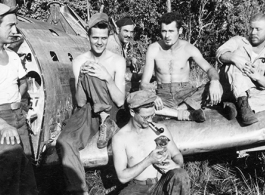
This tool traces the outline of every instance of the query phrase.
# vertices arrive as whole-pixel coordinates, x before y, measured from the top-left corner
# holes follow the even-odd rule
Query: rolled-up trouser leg
[[[232,91],[236,99],[237,98],[241,96],[247,92],[250,88],[256,87],[249,77],[243,74],[236,66],[230,65],[231,66],[226,66],[225,69],[228,79],[229,82],[231,86]]]

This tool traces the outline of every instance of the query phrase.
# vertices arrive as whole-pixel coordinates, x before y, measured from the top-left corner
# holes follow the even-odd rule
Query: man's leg
[[[190,182],[189,177],[187,173],[184,169],[174,169],[167,172],[167,173],[163,175],[153,189],[151,194],[154,195],[189,195],[190,193]]]
[[[23,152],[23,148],[19,144],[11,145],[4,143],[5,144],[0,144],[0,195],[20,195],[20,175],[21,175],[23,159],[25,160],[25,156]]]
[[[64,172],[65,180],[67,188],[66,190],[74,194],[83,194],[87,193],[87,189],[85,177],[85,173],[83,165],[80,159],[79,150],[83,149],[87,144],[90,138],[95,135],[98,129],[99,125],[99,119],[92,115],[91,106],[87,104],[75,112],[67,122],[60,135],[57,140],[56,147],[59,157],[61,158]]]
[[[248,93],[247,91],[251,88],[256,87],[249,77],[245,76],[236,66],[227,66],[225,70],[234,95],[236,99],[236,106],[238,114],[238,116],[241,121],[243,125],[250,125],[254,123],[258,122],[258,120],[254,113],[249,105],[248,98]]]
[[[142,185],[134,183],[134,181],[130,181],[130,182],[124,189],[123,188],[119,194],[120,195],[146,195],[150,194],[149,191],[149,190],[151,186],[147,185]]]
[[[189,83],[184,83],[182,86],[182,83],[173,83],[171,84],[166,84],[158,85],[157,94],[162,100],[165,107],[161,110],[157,110],[156,113],[158,115],[168,116],[176,118],[179,120],[190,120],[198,122],[204,122],[205,120],[205,116],[204,112],[200,109],[200,103],[198,103],[189,97],[193,95],[197,90],[197,89],[192,87]],[[193,110],[179,109],[178,108],[181,103],[191,104],[192,102],[192,105],[196,105],[197,107],[193,106],[194,108]],[[187,105],[191,108],[192,106]]]
[[[31,146],[29,138],[28,126],[27,126],[25,117],[21,109],[16,109],[18,110],[13,110],[1,111],[0,116],[2,118],[9,124],[17,128],[19,134],[21,139],[21,143],[23,150],[23,154],[21,157],[21,164],[19,190],[20,195],[34,195],[38,194],[37,186],[33,169],[31,160],[32,156],[31,151]]]
[[[115,122],[116,120],[116,116],[118,109],[111,99],[107,86],[105,82],[95,77],[92,77],[86,74],[84,74],[82,80],[82,85],[84,89],[84,91],[88,94],[88,98],[92,100],[93,104],[93,110],[94,112],[99,114],[101,119],[101,122],[99,136],[97,144],[98,148],[102,148],[106,147],[109,141],[119,128],[117,126]]]

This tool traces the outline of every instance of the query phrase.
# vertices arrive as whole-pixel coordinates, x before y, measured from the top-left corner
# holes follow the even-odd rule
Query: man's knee
[[[185,180],[189,180],[189,176],[186,170],[181,168],[175,168],[177,169],[170,170],[170,173],[174,178],[179,180],[180,178],[183,182]]]
[[[56,146],[57,152],[59,152],[63,149],[70,147],[68,146],[72,146],[74,145],[74,141],[73,137],[71,137],[70,133],[61,132],[61,134],[60,135],[56,141]]]

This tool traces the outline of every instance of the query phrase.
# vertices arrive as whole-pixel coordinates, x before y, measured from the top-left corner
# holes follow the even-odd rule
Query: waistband
[[[138,180],[134,179],[131,181],[137,184],[144,185],[152,185],[157,183],[158,181],[158,179],[156,178],[149,178],[145,180]]]
[[[21,103],[19,102],[15,102],[17,103],[12,103],[4,104],[0,105],[0,111],[11,110],[16,110],[20,108],[21,107]]]
[[[189,85],[191,83],[189,82],[175,82],[171,83],[165,83],[157,84],[157,87],[160,88],[161,88],[176,87]]]

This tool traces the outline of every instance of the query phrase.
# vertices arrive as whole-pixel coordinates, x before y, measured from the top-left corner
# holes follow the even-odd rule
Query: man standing
[[[193,120],[199,122],[205,121],[205,116],[200,105],[202,98],[204,102],[208,96],[211,105],[219,104],[222,94],[222,88],[219,82],[219,76],[216,70],[205,60],[200,52],[196,47],[184,40],[180,40],[179,36],[182,32],[182,26],[181,18],[176,13],[173,12],[164,14],[160,20],[162,40],[159,41],[152,44],[148,47],[146,58],[146,65],[145,65],[141,83],[141,88],[146,89],[150,88],[150,81],[154,70],[158,86],[157,87],[157,95],[159,96],[155,102],[157,110],[155,114],[175,117],[179,120]],[[190,69],[189,60],[193,59],[207,74],[210,81],[206,86],[201,86],[197,88],[193,87],[190,82]],[[184,110],[176,110],[179,106],[179,105],[185,103],[190,111]]]
[[[243,125],[250,125],[259,121],[253,112],[250,106],[255,101],[260,103],[264,102],[265,76],[264,78],[265,66],[264,67],[265,59],[265,15],[260,13],[253,16],[250,20],[250,34],[249,38],[245,38],[240,36],[233,37],[221,46],[217,51],[217,58],[222,64],[226,65],[221,69],[225,74],[227,78],[234,97],[236,106],[232,103],[227,104],[229,110],[231,118],[235,118],[238,113],[239,118]]]
[[[20,144],[20,136],[29,139],[28,135],[28,131],[25,118],[22,112],[21,105],[21,96],[27,91],[26,73],[21,63],[19,56],[14,52],[6,48],[6,44],[13,43],[17,34],[16,23],[17,25],[16,14],[16,8],[7,6],[7,5],[0,3],[0,195],[33,195],[38,194],[35,179],[31,163],[23,151],[23,148]]]
[[[114,164],[118,178],[123,183],[131,182],[121,191],[120,195],[148,194],[157,195],[163,195],[167,194],[178,195],[187,195],[190,193],[189,184],[189,177],[187,173],[183,168],[183,157],[173,140],[172,136],[165,126],[161,124],[154,124],[159,128],[164,128],[164,132],[159,135],[153,129],[149,127],[149,123],[152,122],[152,118],[155,114],[154,102],[156,99],[156,95],[151,92],[145,90],[133,92],[127,97],[127,101],[131,117],[129,122],[113,137],[112,142]],[[163,148],[157,148],[155,140],[156,140],[160,137],[167,138],[168,144]]]
[[[88,194],[85,177],[85,172],[79,156],[79,150],[84,148],[88,143],[90,138],[95,135],[98,130],[100,130],[97,144],[98,148],[103,148],[107,146],[109,140],[118,128],[115,122],[118,108],[124,104],[125,96],[125,70],[126,66],[124,58],[110,51],[106,50],[106,46],[109,34],[109,29],[108,16],[103,13],[98,13],[93,15],[89,21],[88,33],[91,49],[87,52],[76,57],[73,62],[73,70],[76,82],[76,97],[77,103],[80,108],[77,112],[75,112],[67,122],[60,135],[57,141],[57,148],[58,152],[61,157],[65,175],[67,190],[73,194]]]

